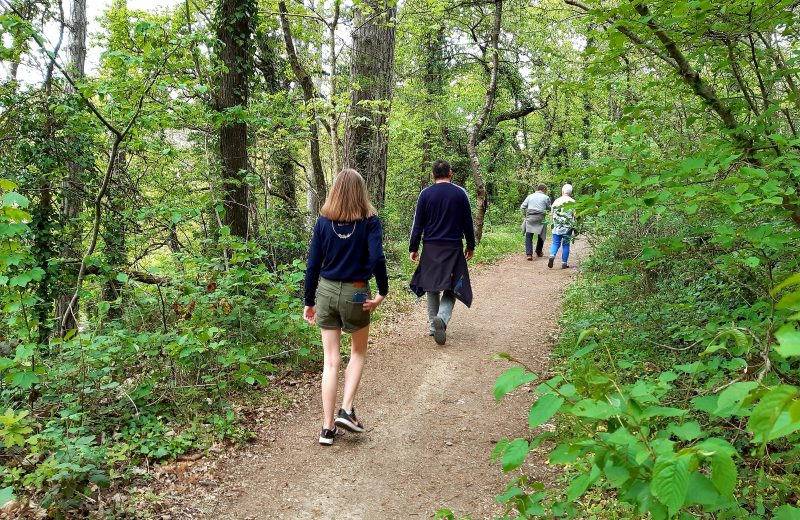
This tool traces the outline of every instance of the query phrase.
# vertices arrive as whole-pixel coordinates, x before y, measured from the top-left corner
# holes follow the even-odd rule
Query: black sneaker
[[[320,433],[319,442],[322,445],[329,446],[333,444],[337,431],[335,425],[333,429],[329,429],[323,428]]]
[[[340,408],[337,416],[334,422],[336,426],[340,426],[351,432],[360,433],[365,431],[363,425],[356,417],[354,409],[349,413]]]
[[[548,260],[548,268],[552,268],[554,263],[554,256],[550,256]]]
[[[562,263],[562,264],[561,268],[564,269],[568,269],[569,267],[570,266],[566,263]]]
[[[444,345],[446,341],[446,326],[444,322],[441,317],[438,316],[433,319],[434,332],[433,337],[434,335],[435,342],[439,345]]]

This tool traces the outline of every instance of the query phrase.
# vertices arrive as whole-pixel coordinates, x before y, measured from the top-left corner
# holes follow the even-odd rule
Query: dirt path
[[[510,478],[489,458],[494,445],[500,438],[524,435],[530,398],[524,391],[498,405],[491,396],[495,378],[510,365],[492,359],[496,353],[505,351],[537,368],[546,366],[565,285],[574,277],[576,270],[547,269],[545,258],[528,263],[520,254],[492,266],[480,268],[473,274],[474,304],[470,310],[457,303],[445,347],[438,347],[427,334],[423,299],[405,319],[374,338],[355,408],[368,428],[367,433],[339,435],[331,448],[317,445],[321,414],[316,394],[281,425],[260,433],[258,441],[215,471],[224,477],[222,484],[207,496],[212,499],[195,501],[193,509],[207,519],[375,519],[428,518],[443,506],[478,519],[500,512],[493,500]],[[571,262],[577,265],[583,252],[579,246]]]

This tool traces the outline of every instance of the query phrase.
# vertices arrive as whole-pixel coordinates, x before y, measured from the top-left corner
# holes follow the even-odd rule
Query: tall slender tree
[[[249,213],[248,186],[246,177],[249,166],[248,153],[247,124],[244,117],[249,95],[249,84],[252,68],[252,37],[257,8],[255,0],[219,0],[216,13],[216,28],[218,43],[217,55],[221,69],[217,94],[217,110],[223,114],[219,132],[220,157],[222,165],[222,186],[224,193],[223,205],[225,212],[223,223],[230,227],[231,235],[247,239],[249,228]]]
[[[67,162],[67,175],[62,184],[62,205],[61,212],[66,231],[62,257],[71,260],[78,257],[80,231],[73,226],[82,208],[82,178],[84,167],[80,152],[73,150],[74,157]],[[85,77],[87,15],[86,14],[86,0],[73,0],[71,4],[70,17],[68,24],[69,34],[67,50],[68,58],[67,72],[77,83]],[[76,328],[80,301],[76,300],[71,306],[74,288],[71,283],[77,275],[73,273],[66,273],[62,279],[62,286],[56,298],[56,334],[61,337],[67,332]],[[66,84],[66,95],[75,95],[75,89],[72,82]]]
[[[481,241],[488,202],[486,190],[477,149],[481,132],[489,119],[496,97],[499,62],[499,41],[502,19],[503,4],[502,0],[494,0],[495,8],[488,46],[484,54],[489,61],[490,78],[486,91],[483,107],[476,120],[470,129],[467,145],[467,152],[470,159],[470,163],[476,188],[477,205],[475,219],[475,234],[477,243]]]
[[[355,15],[355,28],[352,33],[353,46],[350,71],[351,90],[350,95],[350,110],[345,134],[344,165],[356,169],[364,176],[374,204],[378,207],[384,207],[387,168],[388,134],[387,122],[391,106],[395,41],[395,26],[396,4],[385,0],[368,0],[357,7]]]

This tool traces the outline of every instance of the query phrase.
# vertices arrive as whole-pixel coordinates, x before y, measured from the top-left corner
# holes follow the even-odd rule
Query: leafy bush
[[[532,437],[500,441],[493,454],[506,472],[518,469],[532,450],[547,446],[549,463],[563,466],[571,476],[565,490],[551,490],[521,474],[497,499],[522,516],[575,516],[595,512],[583,499],[599,492],[611,494],[637,514],[659,518],[709,516],[716,518],[790,518],[800,512],[795,508],[800,435],[800,387],[796,384],[797,358],[800,354],[800,275],[789,276],[764,296],[743,307],[740,284],[748,278],[727,264],[727,280],[698,267],[692,254],[660,266],[655,280],[647,268],[631,269],[642,259],[620,260],[617,255],[626,248],[629,223],[604,220],[611,237],[599,246],[585,267],[586,275],[568,292],[563,321],[565,329],[556,352],[556,375],[538,384],[528,419]],[[534,370],[506,355],[518,365],[506,371],[495,384],[496,398],[538,378]],[[540,426],[558,417],[555,431],[541,431]]]
[[[302,300],[298,297],[305,266],[300,260],[272,267],[267,260],[276,258],[275,252],[228,238],[222,239],[223,256],[186,255],[152,275],[159,285],[140,284],[124,273],[110,273],[104,277],[122,281],[122,296],[115,302],[101,301],[85,310],[92,321],[87,332],[73,331],[44,345],[37,340],[40,327],[32,310],[37,304],[36,285],[44,271],[33,265],[24,245],[30,240],[25,198],[11,191],[3,192],[0,213],[0,297],[4,311],[0,334],[0,410],[0,445],[5,453],[0,471],[0,488],[6,501],[15,493],[39,497],[40,504],[57,515],[86,505],[83,497],[130,475],[128,469],[140,461],[165,459],[203,448],[220,437],[241,441],[247,437],[226,399],[232,393],[268,385],[271,374],[320,359],[318,334],[301,320]],[[131,302],[117,319],[110,318],[111,308]],[[90,286],[84,291],[88,297],[99,290]],[[14,186],[4,181],[1,189],[10,190]],[[84,304],[97,299],[84,297]]]

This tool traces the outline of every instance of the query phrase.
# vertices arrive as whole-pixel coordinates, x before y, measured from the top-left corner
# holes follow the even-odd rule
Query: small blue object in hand
[[[353,296],[352,301],[357,303],[362,302],[366,302],[367,300],[367,296],[368,296],[366,292],[358,292],[360,293],[355,293]]]

